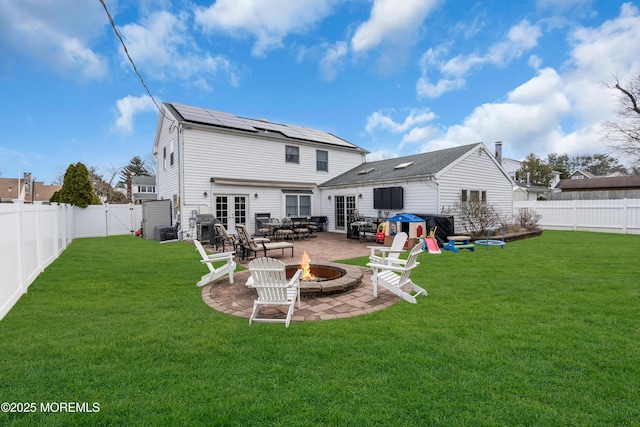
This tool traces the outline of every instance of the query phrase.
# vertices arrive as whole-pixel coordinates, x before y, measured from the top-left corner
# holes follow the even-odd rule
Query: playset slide
[[[433,237],[424,237],[424,243],[429,254],[439,254],[442,252],[441,251],[437,242],[435,238]]]

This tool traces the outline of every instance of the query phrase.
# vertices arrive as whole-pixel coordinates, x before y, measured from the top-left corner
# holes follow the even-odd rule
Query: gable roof
[[[432,177],[445,169],[461,157],[479,146],[484,145],[481,143],[467,145],[407,156],[364,163],[320,185],[320,187],[328,187],[390,181],[396,180],[417,179]]]
[[[640,176],[636,175],[634,176],[612,177],[600,177],[592,179],[563,179],[558,183],[557,188],[559,188],[563,191],[579,191],[602,190],[627,190],[640,189]]]
[[[576,170],[569,176],[572,177],[580,175],[584,177],[585,178],[594,178],[597,176],[590,172],[583,170]]]
[[[212,128],[224,129],[242,133],[247,133],[258,137],[281,138],[288,142],[304,141],[330,145],[343,148],[352,149],[367,153],[364,149],[332,134],[324,131],[292,125],[273,123],[263,119],[253,119],[241,117],[228,113],[176,103],[162,103],[180,122],[202,125]]]

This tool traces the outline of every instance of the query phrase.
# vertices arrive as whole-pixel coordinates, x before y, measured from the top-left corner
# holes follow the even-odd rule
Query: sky
[[[503,156],[521,161],[532,152],[544,160],[549,153],[574,155],[608,153],[600,124],[615,117],[617,94],[606,85],[640,76],[640,3],[611,0],[221,0],[215,1],[105,0],[105,4],[142,80],[133,68],[100,0],[0,0],[0,177],[20,177],[25,171],[47,184],[60,179],[69,164],[81,162],[109,178],[116,169],[127,165],[134,155],[150,160],[161,102],[174,102],[231,113],[240,116],[328,131],[370,152],[367,159],[376,160],[480,142],[492,149],[495,141],[503,141]]]

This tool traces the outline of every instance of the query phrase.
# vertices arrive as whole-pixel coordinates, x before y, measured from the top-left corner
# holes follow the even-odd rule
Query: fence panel
[[[544,229],[619,233],[626,234],[640,234],[640,199],[615,199],[611,200],[604,199],[600,200],[559,200],[514,202],[514,212],[521,208],[531,208],[541,215],[539,226]]]
[[[0,319],[5,315],[18,300],[23,293],[22,284],[23,284],[21,262],[21,243],[20,232],[21,210],[22,206],[15,204],[0,204],[0,271],[2,271],[2,279],[0,282]]]
[[[53,262],[76,237],[102,237],[119,234],[129,234],[138,228],[142,217],[142,209],[140,205],[120,205],[90,206],[84,209],[65,205],[24,204],[16,201],[16,203],[0,203],[0,270],[2,274],[0,281],[0,320],[4,317],[43,270]]]

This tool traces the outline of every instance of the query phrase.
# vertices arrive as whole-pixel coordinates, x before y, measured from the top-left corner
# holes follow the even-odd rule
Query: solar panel
[[[353,148],[354,145],[329,133],[315,129],[311,129],[293,125],[279,124],[269,122],[264,120],[260,120],[244,118],[228,113],[217,111],[175,103],[170,103],[185,120],[190,122],[206,124],[214,126],[255,132],[259,129],[278,132],[289,138],[324,143]]]
[[[194,107],[180,104],[172,103],[171,105],[179,112],[186,121],[197,123],[209,124],[215,126],[244,130],[255,132],[257,130],[248,124],[243,120],[231,114],[206,109],[198,107]]]

